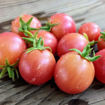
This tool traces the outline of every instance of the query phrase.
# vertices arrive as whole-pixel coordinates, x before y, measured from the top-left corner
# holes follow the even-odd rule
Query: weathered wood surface
[[[96,22],[101,28],[103,31],[105,28],[105,0],[0,0],[0,32],[6,31],[10,31],[10,25],[13,18],[17,17],[17,16],[25,13],[32,14],[38,17],[42,22],[43,24],[53,13],[62,12],[66,13],[69,15],[73,17],[77,24],[77,30],[79,26],[85,22],[90,22],[88,21]],[[74,95],[69,95],[62,92],[58,89],[52,81],[50,81],[46,84],[42,86],[33,86],[26,83],[22,80],[21,79],[17,81],[14,83],[6,77],[2,80],[0,80],[0,105],[88,105],[105,105],[105,86],[102,84],[95,81],[89,89],[84,92],[80,94]]]

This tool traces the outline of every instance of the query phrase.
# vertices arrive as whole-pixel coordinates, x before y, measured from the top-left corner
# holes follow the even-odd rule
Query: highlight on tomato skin
[[[41,85],[47,82],[53,77],[55,65],[56,63],[55,59],[53,55],[50,51],[46,50],[41,50],[43,51],[38,50],[34,50],[28,53],[25,52],[22,56],[19,63],[19,71],[22,77],[27,83],[35,85]]]
[[[51,32],[55,35],[58,40],[59,40],[65,35],[68,33],[71,33],[76,32],[76,26],[74,21],[72,17],[67,15],[63,13],[57,13],[53,15],[52,15],[49,20],[50,23],[55,24],[59,24],[55,26],[51,29]]]
[[[21,17],[24,22],[28,22],[29,19],[33,18],[30,24],[30,27],[35,28],[40,28],[41,26],[41,25],[40,21],[37,19],[38,18],[31,15],[25,14],[21,16],[20,17],[19,16],[12,21],[11,26],[11,31],[18,34],[23,37],[25,36],[24,33],[19,31],[20,25],[20,18]],[[34,30],[30,32],[34,33],[36,31]]]
[[[85,24],[81,25],[78,31],[81,35],[82,34],[86,33],[89,39],[89,41],[93,41],[93,40],[97,41],[99,37],[101,34],[100,35],[101,30],[99,26],[95,23],[91,22],[86,22],[88,23],[83,23]]]
[[[82,92],[86,90],[92,83],[94,79],[95,72],[94,68],[93,63],[83,58],[78,54],[75,52],[70,52],[68,53],[64,54],[66,55],[61,56],[56,65],[55,70],[54,76],[55,82],[60,89],[61,90],[66,93],[71,94],[77,94]]]
[[[81,51],[83,51],[83,50],[86,46],[88,44],[88,40],[82,35],[78,33],[69,33],[67,34],[61,38],[62,39],[58,42],[57,51],[58,56],[61,56],[66,53],[70,52],[69,48],[70,49],[75,48]]]

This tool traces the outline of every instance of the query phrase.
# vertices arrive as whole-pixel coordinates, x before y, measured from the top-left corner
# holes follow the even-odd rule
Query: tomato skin
[[[54,26],[51,31],[56,37],[59,41],[65,34],[70,33],[76,32],[76,26],[74,20],[72,19],[73,18],[63,13],[56,13],[58,14],[54,14],[54,15],[50,17],[49,23],[50,21],[53,25],[54,24],[58,23],[58,25]]]
[[[88,61],[85,59],[84,59],[79,55],[75,52],[70,52],[62,56],[61,57],[58,61],[55,68],[55,72],[54,75],[55,81],[58,87],[63,91],[69,94],[75,94],[80,93],[86,90],[91,84],[94,78],[94,68],[93,63]]]
[[[30,27],[34,28],[38,28],[41,27],[41,24],[39,20],[35,17],[31,15],[25,14],[21,16],[23,17],[22,18],[24,22],[27,22],[29,19],[33,17],[32,21],[30,25]],[[19,18],[18,16],[16,19],[12,21],[12,23],[11,28],[12,32],[16,33],[23,37],[25,36],[23,32],[19,32],[20,25]],[[33,33],[36,31],[31,31]]]
[[[10,64],[12,64],[16,63],[17,59],[18,61],[19,59],[24,51],[25,51],[26,47],[26,44],[25,43],[20,36],[12,32],[3,32],[5,33],[1,33],[0,36],[0,65],[5,65],[6,58]]]
[[[34,85],[41,85],[45,83],[52,78],[52,77],[54,73],[54,68],[56,63],[55,59],[53,55],[50,51],[46,50],[41,51],[39,50],[34,50],[29,53],[24,53],[21,58],[19,64],[19,71],[23,79],[27,82]]]
[[[89,41],[93,41],[93,40],[97,41],[100,35],[100,31],[101,31],[100,27],[96,24],[91,22],[87,22],[89,23],[86,23],[81,26],[80,25],[79,32],[81,34],[86,33],[88,35]]]
[[[56,51],[57,45],[57,40],[55,36],[51,33],[43,30],[42,30],[38,32],[38,37],[42,37],[42,38],[44,41],[44,46],[49,47],[52,49],[53,55]]]
[[[70,49],[75,48],[81,51],[83,51],[84,47],[88,44],[88,40],[83,36],[81,34],[75,33],[70,33],[68,34],[61,38],[61,39],[58,44],[57,49],[57,54],[60,56],[68,52],[70,52],[69,48]]]
[[[97,60],[92,63],[94,63],[95,71],[95,75],[97,79],[101,82],[105,84],[105,49],[101,50],[100,51],[96,53],[96,55],[100,55],[101,57]]]
[[[105,41],[102,39],[100,39],[97,44],[98,48],[98,50],[100,50],[105,49]]]

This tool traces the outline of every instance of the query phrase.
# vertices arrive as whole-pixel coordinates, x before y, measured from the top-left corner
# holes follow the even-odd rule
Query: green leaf
[[[88,45],[93,46],[96,42],[95,41],[92,41],[88,43],[90,44]]]
[[[44,46],[44,41],[42,39],[41,43],[41,46]]]
[[[19,73],[17,69],[15,69],[16,75],[18,79],[19,77]]]
[[[95,56],[95,52],[93,50],[93,58]]]
[[[18,30],[21,32],[23,32],[23,29],[20,27]]]
[[[49,47],[44,47],[44,49],[49,49],[52,53],[52,49]]]
[[[83,57],[88,56],[89,56],[89,54],[91,50],[90,49],[90,45],[88,44],[84,49],[81,56]]]
[[[31,24],[33,17],[31,17],[26,24],[29,26]]]
[[[100,58],[100,56],[96,56],[92,57],[85,57],[86,59],[92,62],[98,60],[96,59]]]
[[[50,27],[48,26],[47,26],[40,27],[41,30],[50,31]]]
[[[7,65],[8,67],[9,63],[7,59],[5,61],[5,65]]]
[[[28,36],[28,34],[24,32],[24,35],[27,36]]]
[[[30,47],[32,48],[28,48],[26,52],[26,54],[38,48]]]
[[[7,71],[8,71],[9,78],[12,78],[12,73],[10,67],[7,67]]]
[[[29,27],[30,32],[32,30],[40,30],[40,28],[35,28]]]
[[[77,49],[68,49],[71,51],[75,51],[79,54],[82,55],[81,51]]]
[[[88,37],[86,33],[83,33],[83,36],[89,41]]]
[[[34,39],[32,38],[21,37],[26,41],[31,42],[33,42]]]
[[[42,37],[40,37],[37,42],[37,48],[40,47],[41,47],[42,39]]]
[[[101,33],[101,37],[100,35],[99,40],[102,39],[105,41],[105,32],[99,32]]]
[[[17,64],[19,63],[19,60],[17,60],[16,63],[15,63],[10,66],[14,67],[18,65]]]
[[[27,36],[31,37],[32,39],[33,35],[31,32],[30,32],[26,30],[24,30],[24,33],[28,35]]]
[[[4,76],[7,71],[7,69],[5,68],[3,68],[0,74],[0,79]]]
[[[37,40],[38,31],[36,31],[33,36],[35,40],[36,38]]]
[[[36,42],[37,41],[33,40],[33,47],[37,48],[36,47]]]
[[[104,35],[105,35],[105,32],[99,32]]]
[[[22,18],[21,16],[19,20],[20,21],[20,25],[23,26],[25,23]]]
[[[0,64],[0,68],[3,68],[5,66],[1,65]]]
[[[14,82],[15,79],[15,74],[13,70],[11,70],[11,73],[12,77],[11,77]]]

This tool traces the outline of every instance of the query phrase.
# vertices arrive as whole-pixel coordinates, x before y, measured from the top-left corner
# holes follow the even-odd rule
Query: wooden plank
[[[91,104],[89,105],[105,105],[105,100],[101,101]]]

